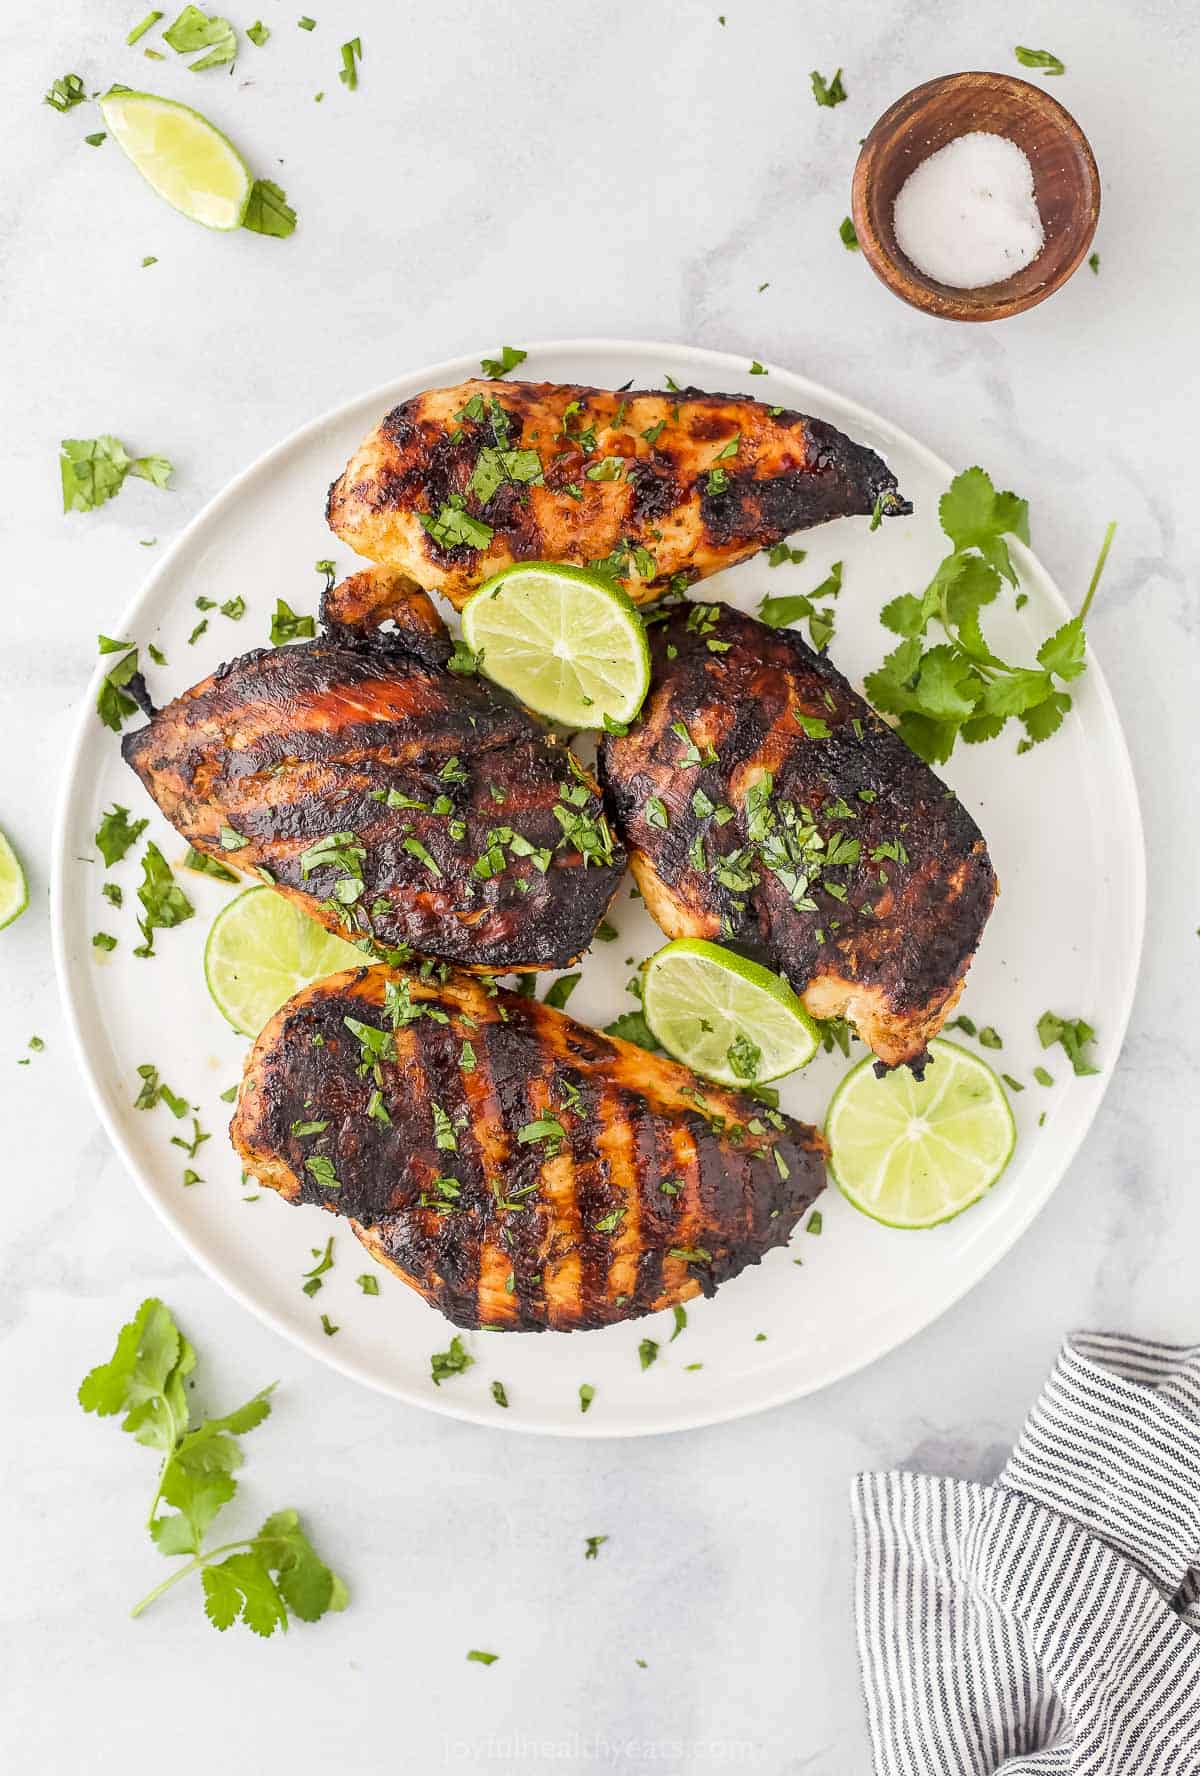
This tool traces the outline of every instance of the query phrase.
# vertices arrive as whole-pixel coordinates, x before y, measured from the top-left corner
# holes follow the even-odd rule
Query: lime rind
[[[781,977],[728,949],[703,939],[678,939],[664,946],[647,963],[643,991],[644,1012],[652,1033],[670,1054],[706,1077],[737,1090],[783,1077],[808,1064],[819,1046],[819,1031],[797,996]],[[752,1078],[734,1068],[729,1051],[742,1036],[759,1052]]]
[[[228,903],[215,918],[206,942],[204,961],[205,979],[211,999],[228,1023],[241,1035],[254,1037],[287,999],[316,979],[367,964],[363,952],[328,931],[282,895],[269,888],[250,888]]]
[[[14,849],[4,833],[0,831],[0,930],[13,923],[28,906],[28,885],[23,867]]]
[[[930,1044],[931,1063],[922,1082],[904,1067],[875,1079],[871,1056],[849,1071],[836,1090],[827,1113],[825,1131],[831,1148],[830,1175],[855,1208],[885,1225],[906,1230],[926,1229],[953,1219],[982,1198],[1003,1174],[1015,1147],[1016,1131],[1012,1110],[999,1078],[978,1055],[940,1038]]]
[[[203,115],[185,104],[145,92],[109,91],[98,101],[101,114],[115,140],[153,190],[175,209],[192,220],[214,230],[231,231],[242,226],[254,181],[248,167],[230,140]]]
[[[603,728],[605,721],[626,723],[634,719],[644,700],[650,681],[649,651],[642,619],[629,597],[606,577],[587,569],[559,563],[521,563],[502,571],[473,594],[462,610],[463,639],[480,660],[481,670],[535,712],[572,729]]]

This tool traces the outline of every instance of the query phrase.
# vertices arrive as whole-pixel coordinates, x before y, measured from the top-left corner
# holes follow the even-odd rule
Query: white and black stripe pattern
[[[858,1632],[876,1776],[1200,1776],[1200,1387],[1200,1347],[1182,1349],[1096,1334],[1069,1339],[996,1487],[904,1473],[860,1475],[852,1490],[858,1549]]]

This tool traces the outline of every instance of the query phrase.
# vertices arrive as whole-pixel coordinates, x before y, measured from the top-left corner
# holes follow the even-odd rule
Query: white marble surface
[[[880,0],[818,10],[741,0],[631,6],[342,4],[299,33],[293,7],[259,0],[273,38],[228,77],[146,62],[122,40],[142,9],[134,0],[61,0],[36,18],[11,7],[0,25],[10,112],[2,229],[5,615],[0,627],[0,820],[31,865],[32,910],[0,939],[0,1088],[8,1189],[0,1239],[2,1542],[0,1764],[15,1772],[375,1771],[576,1766],[688,1773],[719,1766],[840,1776],[867,1768],[850,1603],[849,1476],[862,1465],[909,1464],[982,1478],[993,1473],[1066,1327],[1085,1322],[1195,1340],[1200,949],[1194,782],[1200,774],[1195,463],[1195,90],[1200,26],[1178,0],[1060,0],[1051,10]],[[869,1372],[792,1408],[707,1432],[619,1445],[508,1438],[400,1408],[313,1365],[220,1294],[163,1232],[108,1150],[66,1046],[48,952],[46,861],[59,766],[99,629],[112,631],[147,562],[139,537],[169,538],[241,467],[307,417],[395,371],[465,349],[584,333],[685,339],[794,366],[880,409],[961,464],[976,458],[1033,500],[1035,544],[1068,591],[1081,592],[1105,520],[1122,524],[1090,632],[1127,722],[1144,805],[1151,871],[1144,977],[1124,1054],[1090,1138],[1049,1209],[988,1280],[943,1320]],[[1100,277],[1085,272],[1045,307],[994,328],[955,329],[903,309],[837,241],[857,140],[896,94],[946,69],[1009,66],[1014,37],[1056,50],[1070,71],[1052,86],[1092,136],[1104,180]],[[295,1501],[355,1593],[345,1616],[268,1643],[214,1634],[180,1590],[137,1624],[125,1607],[159,1575],[140,1525],[151,1458],[75,1407],[73,1388],[144,1293],[171,1301],[202,1351],[205,1394],[227,1402],[278,1376],[277,1412],[251,1442],[243,1515]],[[56,115],[37,101],[65,69],[189,97],[284,183],[303,220],[290,242],[207,235],[160,206],[113,149],[83,145],[91,114]],[[140,483],[88,518],[59,511],[57,439],[104,430],[175,459],[178,490],[167,497]],[[835,111],[814,107],[806,74],[843,65],[850,101]],[[357,31],[365,51],[358,93],[338,86],[338,43]],[[463,1663],[471,1645],[503,1654],[490,1669]],[[47,1049],[17,1069],[32,1031]],[[612,1537],[585,1565],[584,1536]]]

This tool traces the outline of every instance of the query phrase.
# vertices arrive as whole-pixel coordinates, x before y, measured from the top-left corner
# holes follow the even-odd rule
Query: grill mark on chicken
[[[330,978],[302,991],[268,1023],[250,1055],[230,1135],[249,1172],[287,1198],[343,1216],[368,1250],[459,1325],[521,1330],[584,1329],[644,1315],[714,1288],[785,1241],[824,1184],[824,1143],[816,1131],[733,1092],[703,1084],[687,1068],[581,1026],[543,1003],[485,987],[477,978],[445,969],[427,974],[378,966]],[[388,1032],[386,988],[404,982],[414,1007],[444,1013],[445,1024],[422,1014],[394,1033],[394,1052],[366,1065],[346,1017]],[[547,1114],[563,1124],[563,1146],[516,1139],[521,1128]],[[437,1149],[432,1114],[435,1100],[456,1122],[457,1151]],[[436,1212],[433,1179],[452,1174],[460,1187],[449,1214]],[[317,1154],[332,1166],[338,1189],[324,1189],[304,1163]],[[392,1123],[383,1125],[366,1112],[377,1077]],[[704,1247],[712,1261],[697,1264],[668,1256],[671,1248]],[[291,1135],[294,1122],[328,1120],[329,1128],[306,1138]],[[475,1073],[460,1070],[463,1038],[476,1050]],[[610,1234],[595,1225],[617,1207],[626,1212]],[[686,1180],[676,1197],[659,1189],[672,1176]],[[579,1091],[579,1109],[570,1109],[566,1082]]]
[[[506,565],[533,558],[587,564],[624,552],[618,575],[635,601],[652,599],[679,577],[701,579],[799,531],[838,516],[909,512],[884,461],[825,422],[739,396],[684,390],[619,392],[574,385],[476,381],[424,392],[392,410],[356,452],[328,495],[327,518],[334,531],[361,555],[396,568],[460,606],[474,589]],[[487,499],[473,483],[482,455],[499,450],[536,453],[538,472],[535,481],[490,478]],[[492,532],[483,548],[438,539],[421,520],[437,520],[451,501]],[[610,458],[620,467],[597,481],[591,474]],[[709,481],[718,457],[724,486]]]
[[[792,631],[774,630],[724,605],[682,605],[651,629],[653,688],[627,737],[605,736],[599,763],[647,907],[670,937],[702,936],[740,944],[787,977],[816,1017],[847,1016],[883,1064],[922,1067],[927,1045],[953,1007],[996,895],[996,882],[983,837],[956,797],[855,692],[836,669]],[[804,852],[799,870],[811,879],[799,890],[768,865],[763,847],[814,827],[825,848]],[[681,722],[697,747],[714,746],[717,762],[684,767],[685,744],[671,725]],[[825,867],[830,845],[838,840],[859,845],[855,862]],[[715,807],[734,810],[724,824],[693,806],[697,790]],[[647,818],[647,803],[656,796],[668,812],[666,829]],[[752,792],[763,794],[766,810],[755,815]],[[728,646],[724,653],[708,650],[710,637]]]
[[[581,781],[590,793],[581,813],[597,823],[604,815],[595,781],[575,771],[570,753],[501,690],[487,681],[449,672],[450,640],[426,595],[394,574],[355,575],[325,599],[326,638],[241,656],[158,712],[148,726],[124,736],[122,752],[169,820],[196,849],[247,875],[267,870],[275,886],[331,930],[388,948],[404,946],[485,969],[564,966],[585,949],[617,886],[625,858],[616,844],[611,865],[583,861],[554,813],[563,783]],[[472,867],[487,850],[488,833],[506,828],[551,859],[547,870],[505,848],[503,869],[483,879]],[[347,903],[337,895],[354,892],[353,874],[341,859],[306,867],[303,853],[338,832],[363,849],[359,898]],[[227,852],[220,841],[225,826],[248,843]],[[379,633],[384,617],[397,622],[396,634]],[[389,794],[420,806],[389,806]]]

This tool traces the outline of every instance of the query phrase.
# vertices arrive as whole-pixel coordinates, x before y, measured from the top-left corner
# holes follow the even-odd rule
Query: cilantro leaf
[[[851,217],[846,216],[839,225],[838,233],[843,245],[848,251],[855,252],[860,250],[860,246],[855,225]]]
[[[298,616],[282,598],[277,598],[276,608],[270,623],[270,641],[274,648],[298,639],[314,638],[316,633],[315,619],[311,616]]]
[[[297,220],[296,212],[289,204],[283,190],[271,180],[256,179],[252,186],[242,223],[243,227],[258,233],[279,238],[286,238],[294,232]]]
[[[205,1613],[216,1628],[223,1632],[239,1619],[260,1637],[269,1637],[277,1627],[287,1628],[287,1612],[283,1600],[262,1560],[253,1551],[230,1554],[224,1561],[203,1567],[201,1576],[205,1602]]]
[[[626,1012],[618,1016],[614,1021],[603,1027],[605,1034],[633,1043],[651,1052],[664,1052],[661,1045],[650,1030],[642,1011],[638,1009]]]
[[[842,81],[842,71],[839,67],[828,82],[818,71],[814,70],[810,74],[813,96],[817,105],[824,108],[832,108],[845,101],[848,96]]]
[[[63,439],[60,445],[60,472],[64,512],[92,510],[117,495],[129,474],[148,480],[162,489],[167,486],[174,467],[166,458],[155,456],[133,459],[119,440],[110,434],[88,439]]]
[[[189,54],[200,48],[208,52],[189,65],[189,71],[198,71],[232,62],[238,53],[236,33],[230,21],[217,15],[206,15],[195,5],[187,4],[176,19],[163,33],[163,40],[180,55]]]
[[[1059,1043],[1078,1077],[1098,1074],[1100,1070],[1083,1052],[1095,1042],[1096,1034],[1095,1029],[1082,1019],[1065,1019],[1047,1010],[1038,1020],[1036,1028],[1043,1049]]]
[[[114,803],[113,807],[103,815],[95,835],[95,842],[103,858],[106,867],[110,868],[122,859],[135,843],[148,824],[147,820],[130,821],[128,808]]]
[[[494,380],[503,378],[511,370],[526,360],[528,353],[521,349],[504,344],[498,359],[485,358],[481,360],[481,368],[485,376]]]
[[[136,893],[146,915],[138,921],[144,942],[133,951],[136,956],[145,957],[153,954],[153,930],[174,928],[194,915],[194,908],[174,879],[170,866],[154,842],[147,842],[143,860],[143,880]]]
[[[1050,51],[1030,49],[1024,46],[1015,46],[1014,54],[1019,63],[1026,67],[1040,70],[1051,76],[1059,76],[1065,73],[1065,65],[1057,55]]]

